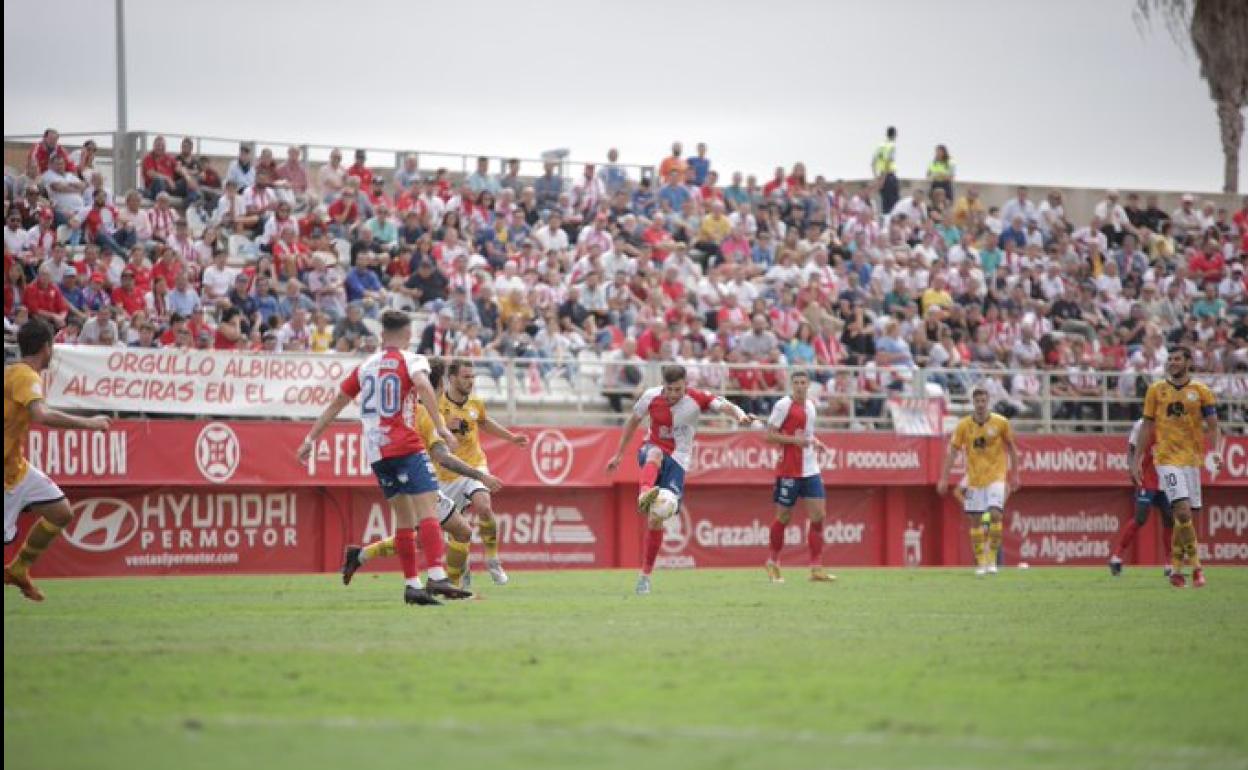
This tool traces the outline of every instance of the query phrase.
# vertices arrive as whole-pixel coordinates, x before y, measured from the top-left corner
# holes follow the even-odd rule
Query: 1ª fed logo
[[[558,485],[566,479],[571,470],[574,457],[574,450],[572,445],[560,430],[542,430],[531,442],[531,455],[532,467],[539,480],[548,485]]]
[[[205,426],[198,435],[195,447],[195,456],[196,464],[203,477],[210,482],[219,484],[228,481],[234,474],[238,467],[241,453],[239,442],[235,433],[228,425],[216,421]]]

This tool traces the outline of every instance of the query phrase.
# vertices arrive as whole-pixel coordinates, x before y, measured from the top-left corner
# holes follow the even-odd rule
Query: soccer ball
[[[660,489],[650,508],[650,513],[660,519],[668,519],[675,515],[678,511],[680,506],[680,502],[677,496],[671,490],[665,489]]]

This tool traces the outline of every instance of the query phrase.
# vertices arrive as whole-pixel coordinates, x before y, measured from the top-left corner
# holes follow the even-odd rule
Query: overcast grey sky
[[[1222,159],[1216,117],[1193,55],[1181,52],[1161,27],[1140,32],[1132,18],[1133,0],[878,0],[854,3],[811,0],[680,2],[676,0],[416,1],[231,0],[127,0],[130,128],[239,137],[534,157],[543,150],[569,146],[575,159],[600,159],[609,146],[618,146],[624,162],[657,163],[673,139],[708,142],[716,169],[769,175],[772,168],[803,160],[812,173],[859,178],[867,172],[870,153],[888,123],[899,127],[899,170],[903,176],[922,176],[936,142],[948,144],[963,179],[1207,191],[1220,189]],[[110,128],[115,124],[113,5],[109,0],[4,0],[4,133],[36,132],[51,124],[65,131]]]

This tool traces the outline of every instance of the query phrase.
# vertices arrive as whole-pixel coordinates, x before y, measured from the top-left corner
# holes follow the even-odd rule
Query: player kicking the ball
[[[966,474],[963,507],[969,519],[969,528],[976,561],[975,575],[995,574],[1003,533],[1003,509],[1007,495],[1018,490],[1020,465],[1016,442],[1009,422],[1004,416],[989,411],[989,393],[983,385],[976,385],[972,391],[973,413],[961,419],[957,425],[949,444],[938,485],[938,493],[943,496],[949,489],[948,478],[959,453],[965,454]],[[1011,481],[1007,489],[1007,472]]]
[[[460,459],[464,449],[463,438],[456,454],[452,454],[434,428],[433,422],[424,406],[413,402],[413,421],[438,468],[439,488],[438,518],[448,537],[447,572],[452,585],[459,586],[461,578],[465,574],[470,548],[472,529],[464,510],[477,498],[498,492],[503,484],[488,472],[483,463],[475,467]],[[347,547],[341,572],[344,584],[349,584],[355,572],[368,560],[396,554],[395,538],[390,537],[364,547],[353,545]],[[433,361],[429,378],[434,391],[441,393],[445,367],[441,361]],[[506,575],[502,572],[503,580],[497,584],[506,584]],[[453,362],[449,369],[457,369]]]
[[[1209,446],[1215,450],[1210,459],[1216,469],[1221,467],[1221,441],[1214,396],[1207,386],[1190,378],[1192,354],[1189,348],[1179,347],[1168,355],[1165,379],[1151,384],[1145,397],[1140,443],[1147,446],[1156,434],[1156,444],[1153,451],[1158,478],[1172,509],[1175,522],[1173,533],[1170,582],[1175,588],[1183,588],[1187,584],[1181,568],[1186,561],[1191,566],[1194,587],[1204,587],[1205,578],[1200,559],[1193,517],[1201,509],[1200,467],[1205,448],[1205,429],[1209,435]],[[1134,457],[1132,478],[1138,488],[1143,486],[1143,452]]]
[[[773,499],[776,505],[776,519],[772,522],[769,535],[770,555],[764,567],[773,583],[783,583],[778,560],[784,543],[785,530],[790,520],[793,507],[799,500],[803,501],[809,520],[807,539],[810,557],[810,581],[831,582],[837,579],[822,566],[823,532],[826,496],[815,450],[822,445],[815,436],[816,406],[808,397],[809,373],[795,370],[790,376],[791,395],[782,398],[775,405],[767,422],[767,442],[782,445],[782,457],[777,467]]]
[[[1139,419],[1134,425],[1128,440],[1128,468],[1134,468],[1137,455],[1143,454],[1141,482],[1136,489],[1135,515],[1127,523],[1119,540],[1115,546],[1109,562],[1110,575],[1119,576],[1123,570],[1122,554],[1133,542],[1138,532],[1147,522],[1151,508],[1156,508],[1160,514],[1163,528],[1163,545],[1166,563],[1164,573],[1167,578],[1173,573],[1170,565],[1174,522],[1169,502],[1160,487],[1153,456],[1155,441],[1146,446],[1141,446],[1140,437],[1143,431],[1144,419]]]
[[[410,318],[399,310],[382,313],[382,349],[369,357],[343,381],[339,395],[325,409],[297,451],[300,462],[306,462],[322,433],[339,413],[357,396],[360,401],[360,420],[367,457],[384,495],[392,508],[396,523],[395,544],[405,579],[404,601],[410,604],[439,605],[438,596],[453,599],[469,598],[472,594],[450,585],[443,560],[446,548],[438,518],[438,489],[434,471],[419,433],[408,423],[405,407],[414,393],[431,413],[435,431],[452,450],[457,445],[437,410],[437,397],[427,377],[430,367],[425,358],[410,352],[411,335]],[[421,585],[417,563],[417,532],[425,560],[427,584]]]
[[[640,494],[638,500],[638,512],[649,517],[643,565],[635,590],[638,595],[651,593],[651,575],[664,538],[663,518],[653,514],[651,508],[662,489],[669,490],[679,501],[683,496],[685,473],[691,459],[699,415],[708,411],[729,415],[741,425],[749,425],[759,420],[721,397],[687,387],[685,367],[669,364],[662,369],[663,386],[647,389],[638,400],[625,424],[618,449],[607,465],[607,472],[614,473],[619,466],[624,452],[642,421],[649,418],[649,434],[637,452],[640,471]]]
[[[51,326],[41,319],[32,319],[21,326],[16,337],[21,359],[4,369],[4,540],[6,546],[15,539],[18,516],[26,509],[40,516],[30,530],[21,549],[11,563],[4,567],[3,584],[16,586],[26,598],[37,602],[45,597],[30,579],[30,568],[72,520],[72,512],[64,493],[48,476],[28,462],[24,455],[32,421],[52,427],[107,431],[111,422],[106,416],[77,417],[49,408],[45,403],[40,375],[52,358],[54,333]]]

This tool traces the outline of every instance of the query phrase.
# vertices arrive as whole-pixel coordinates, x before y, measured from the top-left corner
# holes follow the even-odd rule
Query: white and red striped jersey
[[[1128,440],[1129,447],[1133,447],[1137,453],[1143,452],[1141,479],[1143,489],[1147,491],[1156,491],[1160,489],[1153,451],[1155,446],[1155,434],[1147,447],[1140,447],[1140,436],[1144,420],[1140,419],[1135,422]]]
[[[814,402],[808,399],[804,402],[795,402],[787,395],[776,403],[768,419],[768,425],[778,430],[781,435],[790,437],[801,436],[814,437],[817,410]],[[782,447],[781,458],[775,469],[776,478],[794,478],[818,475],[820,471],[814,447],[803,447],[785,443]]]
[[[415,376],[430,372],[430,366],[424,356],[392,348],[386,348],[372,355],[357,367],[342,383],[340,391],[353,398],[359,397],[361,426],[367,460],[370,464],[382,459],[404,456],[424,451],[425,447],[418,432],[405,418],[408,412],[409,399],[415,398],[414,388]]]
[[[685,394],[676,404],[670,404],[663,395],[663,387],[653,387],[644,392],[634,406],[634,415],[640,418],[649,417],[650,424],[647,442],[658,447],[682,467],[688,471],[691,460],[698,419],[701,414],[714,408],[723,400],[718,396],[691,388],[687,389]]]

